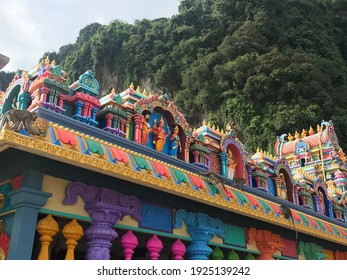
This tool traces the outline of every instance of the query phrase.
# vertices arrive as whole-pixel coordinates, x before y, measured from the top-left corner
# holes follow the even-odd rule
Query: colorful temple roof
[[[99,85],[92,71],[88,70],[69,86],[65,84],[65,72],[47,58],[31,71],[17,73],[6,92],[0,98],[0,106],[4,117],[9,116],[10,123],[3,122],[0,134],[0,151],[14,149],[92,171],[139,185],[143,189],[149,188],[175,196],[263,222],[267,225],[277,226],[342,245],[347,245],[347,209],[346,205],[347,165],[345,154],[339,146],[333,123],[324,121],[314,130],[280,136],[274,146],[275,155],[259,149],[252,156],[235,134],[235,128],[230,122],[225,129],[205,122],[199,128],[191,129],[184,116],[166,94],[152,93],[148,94],[131,84],[125,91],[118,93],[113,89],[100,99]],[[22,120],[18,124],[10,112],[25,111],[33,118],[30,122]],[[290,216],[285,210],[290,209]]]

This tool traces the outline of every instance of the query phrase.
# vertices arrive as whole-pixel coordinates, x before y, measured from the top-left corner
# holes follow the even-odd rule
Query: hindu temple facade
[[[275,155],[259,150],[251,156],[236,136],[233,124],[220,128],[205,122],[198,128],[190,128],[183,115],[166,94],[148,93],[132,84],[125,91],[118,93],[114,90],[100,98],[99,86],[92,71],[86,71],[72,85],[65,85],[66,73],[47,58],[31,70],[18,72],[3,96],[1,111],[4,119],[13,108],[35,113],[35,121],[30,124],[36,133],[29,133],[25,127],[16,132],[13,119],[2,124],[0,135],[0,159],[3,164],[0,176],[0,258],[9,260],[18,259],[177,259],[347,259],[346,156],[339,146],[333,123],[323,121],[317,128],[280,136],[274,146]]]

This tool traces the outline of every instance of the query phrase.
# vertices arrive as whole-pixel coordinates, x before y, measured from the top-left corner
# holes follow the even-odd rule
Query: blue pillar
[[[16,210],[13,219],[13,224],[11,232],[11,237],[7,260],[30,260],[31,258],[34,239],[36,228],[39,209],[46,204],[47,200],[52,194],[41,191],[42,187],[43,174],[39,171],[31,169],[23,172],[22,184],[20,188],[9,193],[12,207]]]
[[[28,104],[31,100],[31,96],[29,92],[24,91],[24,92],[21,93],[18,97],[18,109],[22,110],[26,110],[28,108]]]
[[[96,121],[96,113],[97,113],[99,109],[97,107],[93,107],[95,108],[92,108],[91,113],[91,117],[93,121]]]
[[[213,238],[214,234],[214,233],[202,228],[202,227],[197,226],[189,227],[188,226],[187,230],[190,235],[192,239],[191,243],[188,245],[187,250],[187,254],[189,259],[192,260],[207,260],[212,252],[212,249],[207,245],[209,241]]]
[[[204,213],[196,212],[188,212],[184,209],[180,209],[175,212],[175,222],[174,227],[178,228],[182,227],[182,221],[184,220],[187,226],[187,231],[190,235],[192,239],[191,243],[187,246],[187,255],[190,260],[207,260],[212,252],[212,249],[208,245],[208,243],[215,235],[224,238],[224,226],[223,222],[219,219],[213,218]]]
[[[84,104],[85,103],[81,101],[77,101],[76,103],[75,101],[76,110],[76,114],[74,114],[78,116],[79,117],[83,115],[81,115],[82,113],[82,108]]]
[[[253,187],[253,182],[252,175],[253,169],[249,166],[247,166],[247,170],[249,185],[251,187]]]
[[[332,203],[329,199],[328,204],[328,212],[330,217],[333,218],[334,218],[333,207]]]
[[[226,170],[228,157],[227,153],[226,153],[223,152],[218,154],[221,160],[221,175],[225,177],[227,176],[227,174]]]

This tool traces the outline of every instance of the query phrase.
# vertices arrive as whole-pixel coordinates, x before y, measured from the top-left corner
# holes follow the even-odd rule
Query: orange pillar
[[[283,251],[285,246],[283,241],[280,235],[276,234],[273,234],[272,232],[265,230],[258,230],[254,228],[249,228],[247,234],[247,243],[251,245],[254,241],[255,242],[257,247],[261,253],[260,254],[257,258],[259,260],[271,260],[275,259],[271,256],[277,251]]]

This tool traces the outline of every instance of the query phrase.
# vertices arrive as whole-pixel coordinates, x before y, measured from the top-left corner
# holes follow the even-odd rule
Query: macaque
[[[30,111],[15,109],[13,109],[8,111],[2,116],[0,127],[1,128],[4,126],[6,119],[10,122],[10,128],[15,131],[17,132],[21,131],[24,127],[27,131],[28,133],[38,135],[40,133],[33,128],[33,124],[37,118],[37,117],[36,113],[28,112]]]

